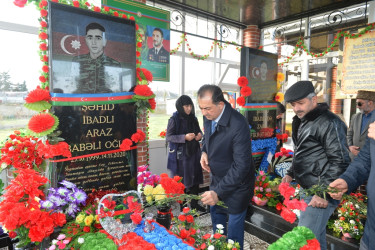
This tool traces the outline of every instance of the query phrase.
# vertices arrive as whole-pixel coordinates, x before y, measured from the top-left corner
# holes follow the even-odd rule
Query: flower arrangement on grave
[[[171,230],[174,233],[187,242],[191,245],[194,245],[197,237],[200,238],[201,236],[199,228],[195,221],[194,217],[198,216],[198,214],[195,210],[195,209],[192,210],[188,207],[184,207],[181,214],[176,217],[173,218],[174,224]]]
[[[117,245],[115,243],[112,239],[108,238],[106,234],[101,232],[97,232],[93,233],[87,233],[83,235],[76,239],[74,243],[78,247],[73,249],[87,250],[100,249],[115,250],[117,249]]]
[[[295,196],[296,190],[288,183],[280,183],[279,188],[280,193],[284,198],[284,199],[283,203],[280,203],[276,205],[276,209],[280,211],[281,211],[281,216],[287,221],[291,223],[294,223],[297,217],[295,212],[293,211],[296,210],[305,211],[307,204],[302,200],[295,198]]]
[[[301,226],[297,226],[291,231],[286,233],[279,239],[268,247],[268,250],[288,250],[292,249],[307,250],[320,250],[320,244],[318,240],[316,238],[314,234],[309,228]]]
[[[269,173],[275,173],[280,176],[283,177],[286,173],[287,169],[288,170],[286,166],[284,167],[280,166],[280,167],[276,169],[276,166],[283,163],[291,163],[293,159],[293,155],[294,155],[293,151],[288,149],[282,148],[281,147],[280,152],[276,152],[274,157],[271,162],[269,166]]]
[[[274,195],[269,185],[271,185],[269,183],[270,179],[268,174],[267,173],[263,171],[259,171],[255,181],[254,188],[254,193],[253,200],[256,204],[261,206],[265,205],[268,201],[269,199],[274,197]]]
[[[196,244],[197,248],[200,249],[210,249],[208,250],[215,249],[228,249],[235,250],[240,249],[240,245],[239,243],[227,238],[223,233],[224,226],[220,224],[217,224],[217,229],[215,233],[213,234],[208,233],[203,235],[200,241],[197,241],[198,244]]]
[[[41,208],[45,209],[48,211],[53,211],[57,212],[64,213],[74,218],[77,212],[80,211],[80,206],[84,205],[87,198],[87,194],[83,190],[78,188],[76,185],[68,181],[64,180],[60,182],[61,187],[55,188],[50,188],[46,199],[40,201]]]
[[[137,181],[138,187],[138,191],[140,192],[146,185],[150,185],[154,187],[159,183],[160,179],[161,178],[157,175],[151,173],[151,171],[149,171],[149,165],[143,165],[138,167]]]
[[[18,131],[14,131],[14,133],[8,136],[8,137],[1,145],[1,160],[0,158],[1,171],[8,168],[13,167],[17,169],[23,168],[34,169],[37,171],[44,171],[45,166],[44,161],[46,159],[61,155],[65,156],[70,157],[71,155],[68,144],[65,142],[59,142],[55,145],[50,144],[49,140],[44,138],[45,142],[41,139],[23,132]]]
[[[342,235],[347,238],[354,238],[358,240],[362,237],[364,230],[364,226],[361,220],[366,218],[367,214],[367,209],[365,201],[366,197],[360,193],[351,193],[350,195],[351,199],[344,198],[336,210],[337,214],[337,219],[331,219],[328,223],[328,228],[332,229],[336,237]]]
[[[49,180],[41,175],[33,169],[21,168],[16,171],[17,176],[6,189],[7,191],[3,196],[3,200],[0,204],[0,223],[9,231],[11,236],[19,239],[18,247],[24,247],[32,243],[39,244],[45,238],[52,234],[55,227],[62,227],[66,222],[66,217],[64,213],[48,211],[40,207],[39,200],[44,197],[43,188],[48,181]]]
[[[149,185],[145,185],[143,189],[143,194],[144,194],[149,205],[154,205],[161,206],[165,205],[169,206],[171,202],[176,201],[180,203],[184,200],[181,198],[184,193],[185,186],[182,182],[182,177],[176,176],[172,178],[164,173],[160,175],[160,179],[159,183],[155,186]]]

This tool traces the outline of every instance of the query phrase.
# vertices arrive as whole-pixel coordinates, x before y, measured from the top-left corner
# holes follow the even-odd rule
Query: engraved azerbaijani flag
[[[110,93],[88,94],[71,94],[51,93],[51,97],[52,105],[59,106],[69,106],[90,105],[110,104],[125,103],[129,103],[134,102],[133,98],[134,94],[133,92],[120,92],[118,93]]]

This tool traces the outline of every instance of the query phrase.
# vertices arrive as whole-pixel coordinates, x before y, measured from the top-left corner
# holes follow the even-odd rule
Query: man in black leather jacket
[[[314,87],[310,81],[299,81],[293,85],[286,91],[285,100],[291,104],[296,115],[293,119],[292,128],[292,137],[294,145],[294,157],[292,166],[283,179],[283,182],[291,182],[294,178],[301,187],[307,189],[317,184],[328,186],[330,182],[338,178],[346,169],[350,162],[349,151],[346,139],[346,125],[338,116],[329,111],[327,103],[317,103],[317,97],[314,91]],[[327,200],[320,194],[316,194],[308,197],[303,197],[308,206],[305,211],[300,213],[299,226],[305,226],[311,229],[320,243],[322,250],[327,249],[326,236],[326,225],[330,216],[338,205],[339,201],[333,199],[327,195]]]

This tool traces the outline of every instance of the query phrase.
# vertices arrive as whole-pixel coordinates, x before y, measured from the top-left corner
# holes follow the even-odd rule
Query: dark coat
[[[185,135],[190,132],[187,131],[187,120],[183,117],[178,115],[178,112],[175,112],[168,122],[166,137],[166,141],[168,142],[168,160],[167,167],[171,172],[173,176],[177,175],[183,177],[182,181],[187,189],[193,186],[198,185],[203,183],[203,177],[202,168],[200,163],[201,151],[199,147],[192,156],[187,156],[186,153]],[[177,152],[181,152],[179,156],[177,160]]]
[[[322,103],[308,113],[300,120],[296,115],[293,119],[292,128],[292,138],[295,146],[292,166],[288,171],[288,175],[294,177],[298,183],[304,188],[310,188],[314,185],[319,184],[327,185],[339,177],[346,169],[350,162],[349,151],[346,139],[346,125],[339,117],[328,110],[328,104]]]
[[[348,193],[355,191],[357,188],[367,180],[368,180],[367,187],[367,194],[368,198],[367,207],[367,217],[363,239],[364,243],[368,246],[368,249],[375,249],[375,238],[373,237],[375,234],[375,188],[374,190],[375,182],[375,140],[367,138],[364,146],[345,172],[339,177],[346,181],[348,185]],[[371,120],[370,124],[375,121],[375,116]]]
[[[215,132],[211,135],[211,125],[212,121],[204,118],[204,137],[202,151],[207,153],[209,166],[211,171],[211,180],[210,189],[216,192],[220,200],[224,201],[230,214],[235,214],[243,212],[249,205],[253,195],[255,174],[254,165],[251,152],[251,142],[249,124],[241,114],[232,108],[230,104],[225,101],[225,109],[222,116],[219,121]]]

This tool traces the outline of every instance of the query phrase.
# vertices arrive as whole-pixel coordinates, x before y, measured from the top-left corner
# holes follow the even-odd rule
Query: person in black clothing
[[[201,151],[199,142],[202,137],[202,133],[198,121],[196,117],[193,103],[190,97],[186,95],[183,95],[176,100],[176,107],[177,111],[171,117],[168,122],[166,137],[166,141],[169,143],[168,148],[168,162],[167,167],[171,172],[173,176],[177,175],[183,177],[182,180],[186,188],[185,193],[198,195],[199,191],[199,185],[203,183],[203,176],[200,161]],[[191,208],[196,209],[199,211],[206,212],[205,208],[199,205],[197,200],[191,200]]]

